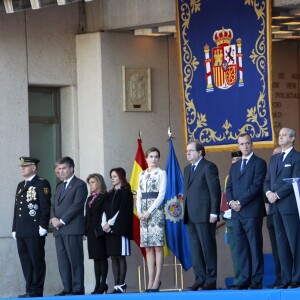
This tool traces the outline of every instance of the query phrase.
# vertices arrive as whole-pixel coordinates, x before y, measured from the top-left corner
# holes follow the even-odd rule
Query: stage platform
[[[181,300],[185,299],[192,300],[218,300],[216,299],[225,300],[294,300],[299,299],[300,295],[300,288],[296,289],[278,290],[265,289],[248,291],[248,290],[237,291],[225,290],[208,291],[186,292],[165,292],[163,291],[155,293],[133,293],[115,294],[93,295],[75,296],[53,297],[54,296],[44,297],[48,300],[94,300],[98,299],[107,300],[121,299],[126,300],[157,300],[161,299],[166,300]],[[37,300],[42,298],[34,298]],[[9,298],[12,299],[19,299],[17,298]]]

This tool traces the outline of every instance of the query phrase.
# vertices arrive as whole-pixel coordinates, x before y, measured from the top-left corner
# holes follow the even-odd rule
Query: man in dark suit
[[[221,211],[223,211],[224,212],[223,217],[226,223],[226,233],[229,246],[233,265],[234,274],[234,278],[232,284],[232,285],[226,287],[229,289],[233,286],[237,285],[239,281],[241,271],[241,267],[240,267],[236,248],[236,244],[234,235],[233,230],[233,221],[231,218],[231,209],[229,209],[229,207],[226,196],[226,188],[229,176],[228,174],[225,179],[224,192],[222,193],[221,206]],[[242,152],[240,151],[232,151],[231,154],[231,160],[232,164],[235,163],[241,159],[242,159]]]
[[[184,223],[187,224],[189,237],[194,275],[195,273],[195,280],[193,284],[188,290],[212,290],[216,289],[217,270],[217,251],[215,233],[216,229],[216,225],[220,211],[221,190],[217,166],[211,162],[205,159],[205,150],[204,146],[197,142],[193,141],[187,145],[187,160],[191,163],[184,170],[184,199],[185,203],[184,212]]]
[[[54,233],[59,269],[64,289],[61,293],[55,295],[57,296],[64,296],[69,294],[78,295],[84,294],[84,263],[83,246],[84,224],[84,206],[88,193],[86,183],[74,175],[74,161],[69,157],[63,157],[57,162],[58,166],[57,168],[61,182],[57,187],[55,195],[54,204],[51,210],[51,221],[54,228]]]
[[[271,156],[267,174],[264,184],[264,191],[270,204],[269,213],[273,215],[276,239],[282,274],[282,281],[280,285],[273,288],[295,288],[300,287],[300,223],[298,210],[292,184],[285,182],[283,178],[293,178],[300,177],[300,153],[294,149],[295,133],[293,129],[287,128],[282,128],[279,133],[278,143],[282,149],[281,153]]]
[[[232,165],[230,169],[226,192],[227,200],[231,209],[231,217],[233,221],[233,229],[239,263],[241,267],[241,272],[239,281],[237,285],[232,287],[232,289],[261,289],[263,276],[263,248],[262,227],[264,212],[264,207],[263,184],[267,170],[267,166],[265,161],[254,154],[252,150],[253,144],[250,135],[243,133],[238,137],[238,146],[242,154],[242,160]]]
[[[273,288],[277,286],[281,285],[282,279],[281,268],[280,263],[277,246],[276,239],[274,222],[273,218],[273,214],[269,214],[269,207],[270,205],[267,198],[265,196],[265,208],[267,216],[267,218],[266,223],[269,235],[271,245],[272,253],[275,265],[275,282],[267,286],[269,288]],[[273,150],[273,155],[280,153],[281,153],[281,147],[279,146]]]
[[[23,295],[19,295],[19,298],[42,297],[43,293],[46,270],[45,257],[45,240],[49,223],[50,215],[50,207],[51,191],[49,181],[38,177],[36,173],[39,160],[31,157],[20,157],[20,163],[22,175],[25,179],[19,183],[16,191],[14,213],[12,229],[12,237],[17,240],[17,244],[18,252],[22,268],[26,283],[26,293]]]

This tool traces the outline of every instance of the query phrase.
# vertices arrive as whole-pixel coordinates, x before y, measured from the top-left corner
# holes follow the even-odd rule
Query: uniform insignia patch
[[[33,209],[29,211],[29,215],[33,217],[36,215],[36,211]]]

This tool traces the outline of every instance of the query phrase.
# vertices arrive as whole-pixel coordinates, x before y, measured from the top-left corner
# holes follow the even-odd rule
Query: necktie
[[[241,168],[240,172],[242,173],[240,174],[243,174],[246,166],[247,161],[248,160],[244,158],[242,161]]]
[[[278,158],[277,166],[277,170],[278,172],[282,169],[283,165],[283,161],[285,153],[286,152],[281,152]]]
[[[194,164],[192,165],[191,166],[189,177],[189,182],[190,182],[194,175],[195,169],[196,166]]]
[[[30,181],[29,180],[25,180],[25,182],[24,187],[28,187],[30,185]]]
[[[66,189],[67,181],[65,181],[60,193],[60,199],[62,197]]]
[[[193,164],[191,167],[191,173],[193,174],[195,171],[196,166]]]

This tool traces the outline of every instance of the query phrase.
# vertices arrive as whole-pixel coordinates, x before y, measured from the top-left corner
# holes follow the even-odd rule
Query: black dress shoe
[[[200,289],[201,290],[216,290],[216,284],[212,283],[213,284],[209,284],[205,283]]]
[[[19,297],[17,298],[30,298],[31,297],[30,293],[26,293],[22,295],[17,296]]]
[[[236,286],[232,286],[231,289],[232,290],[247,290],[249,286],[247,285],[234,285]]]
[[[298,282],[293,282],[287,287],[290,289],[296,288],[300,287],[300,283]]]
[[[30,297],[43,297],[43,294],[37,293],[30,293]]]
[[[255,283],[251,284],[248,288],[250,290],[262,289],[262,284],[260,283]]]
[[[290,284],[288,283],[284,284],[281,284],[274,287],[274,289],[287,289],[288,288]]]
[[[73,292],[72,295],[85,295],[85,293],[83,292]]]
[[[55,296],[62,296],[71,295],[72,293],[71,292],[67,292],[63,290],[63,291],[59,293],[54,295]]]
[[[204,285],[199,283],[195,283],[190,287],[186,288],[185,291],[196,291]]]

